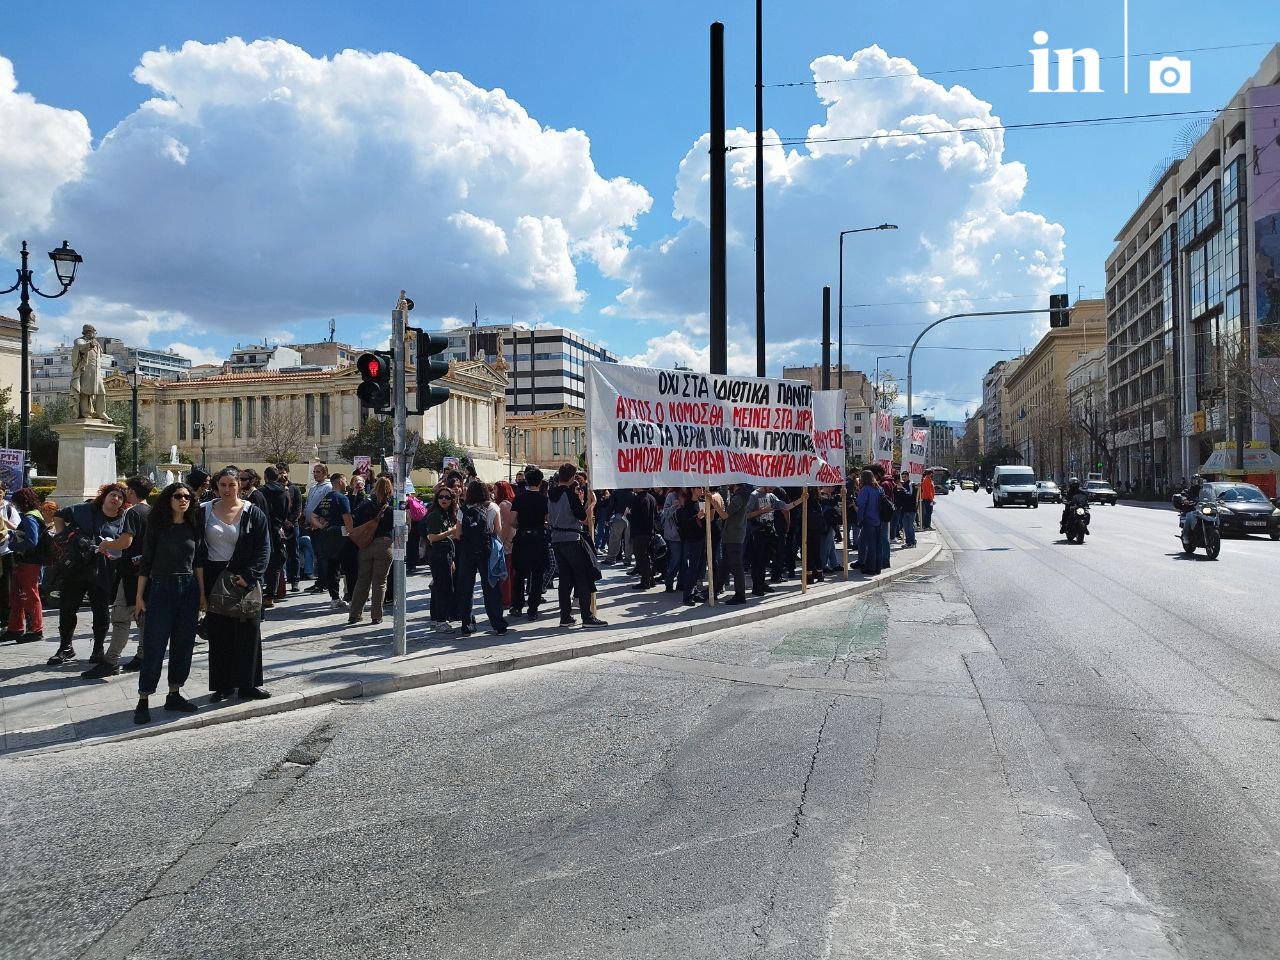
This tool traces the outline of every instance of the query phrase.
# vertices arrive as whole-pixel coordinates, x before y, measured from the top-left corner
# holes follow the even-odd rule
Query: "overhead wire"
[[[782,88],[809,87],[840,83],[903,79],[918,77],[932,77],[1033,67],[1033,62],[1015,63],[964,67],[930,71],[917,71],[905,73],[846,77],[816,80],[795,81],[765,84],[765,88]],[[1277,41],[1254,41],[1234,44],[1186,48],[1130,54],[1131,58],[1220,51],[1272,45]],[[1124,53],[1099,57],[1104,61],[1124,59]]]

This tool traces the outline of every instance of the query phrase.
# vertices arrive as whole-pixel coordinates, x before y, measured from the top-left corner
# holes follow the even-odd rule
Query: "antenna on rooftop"
[[[336,320],[332,317],[329,321],[329,342],[334,342],[335,338],[336,324]]]

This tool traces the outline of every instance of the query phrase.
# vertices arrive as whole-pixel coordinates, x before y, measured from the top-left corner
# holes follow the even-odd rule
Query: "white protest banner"
[[[879,463],[887,473],[892,471],[893,465],[894,427],[892,414],[887,411],[877,411],[873,416],[873,452],[874,461]]]
[[[10,493],[27,485],[25,474],[25,450],[0,448],[0,481]]]
[[[911,481],[916,483],[922,480],[927,456],[929,433],[928,428],[915,428],[910,431],[910,441],[908,448],[903,457],[903,468],[909,472]]]
[[[823,462],[815,450],[811,386],[800,382],[673,371],[593,362],[586,365],[586,415],[590,444],[590,476],[597,489],[661,486],[720,485],[743,482],[793,486],[817,484]]]
[[[845,449],[846,423],[845,392],[841,390],[815,391],[813,397],[814,436],[816,452],[825,462],[819,474],[819,484],[826,486],[844,484],[846,458]]]

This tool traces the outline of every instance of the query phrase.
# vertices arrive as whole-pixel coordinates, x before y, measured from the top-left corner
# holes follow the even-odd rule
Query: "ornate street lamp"
[[[46,294],[35,286],[33,274],[28,264],[29,254],[27,242],[22,242],[17,283],[0,292],[0,296],[16,290],[20,291],[19,315],[21,331],[21,372],[20,377],[21,391],[20,410],[22,446],[29,458],[30,384],[30,363],[29,358],[30,324],[32,312],[29,293],[33,292],[47,299],[56,299],[66,294],[74,280],[78,266],[84,260],[65,240],[61,246],[48,254],[54,265],[57,278],[62,288],[58,294]]]

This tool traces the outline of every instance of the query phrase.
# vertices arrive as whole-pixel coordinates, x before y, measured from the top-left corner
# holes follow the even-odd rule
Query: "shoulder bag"
[[[261,615],[263,597],[261,585],[255,580],[249,580],[249,587],[241,587],[235,583],[236,575],[229,570],[224,570],[215,583],[207,598],[209,612],[233,619],[245,621],[257,619]]]
[[[384,504],[372,519],[354,528],[347,538],[359,550],[367,548],[374,540],[381,517],[387,506]]]

